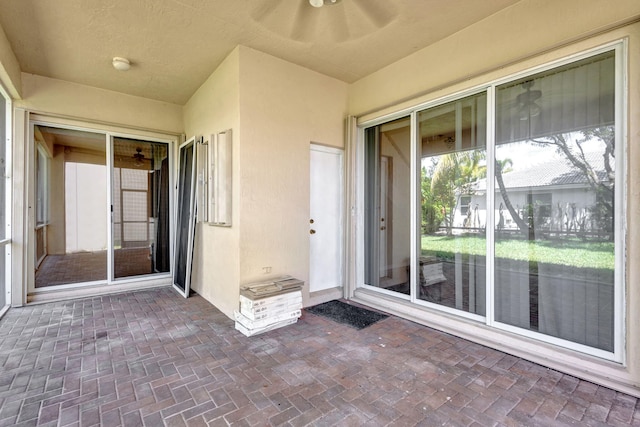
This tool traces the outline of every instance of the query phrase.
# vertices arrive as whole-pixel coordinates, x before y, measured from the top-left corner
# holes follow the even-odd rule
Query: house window
[[[471,200],[471,196],[466,195],[468,196],[460,196],[459,207],[460,205],[460,215],[465,216],[469,214],[469,207]]]
[[[551,226],[552,212],[552,193],[528,193],[526,199],[524,214],[526,218],[530,228],[535,227],[541,230],[549,230]]]
[[[621,114],[621,68],[617,63],[623,49],[620,44],[515,77],[487,84],[486,90],[417,107],[406,116],[364,126],[364,196],[365,224],[363,240],[365,250],[364,283],[379,292],[399,291],[414,304],[476,320],[489,326],[616,361],[622,360],[623,248],[620,217],[624,216],[623,192],[624,168]],[[381,233],[382,151],[393,158],[394,170],[406,165],[402,179],[393,182],[394,227]],[[379,272],[380,246],[387,241],[398,256],[389,259],[403,267],[406,277],[385,288]]]

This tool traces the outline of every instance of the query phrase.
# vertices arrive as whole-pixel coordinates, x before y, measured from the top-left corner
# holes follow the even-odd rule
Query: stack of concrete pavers
[[[234,311],[235,321],[235,328],[248,337],[295,323],[301,314],[302,304],[302,287],[304,282],[289,276],[279,278],[263,282],[252,283],[241,287],[240,294],[239,311]]]

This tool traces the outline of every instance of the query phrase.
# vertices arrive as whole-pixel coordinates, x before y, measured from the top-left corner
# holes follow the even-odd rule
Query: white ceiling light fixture
[[[341,0],[309,0],[310,5],[314,7],[319,8],[323,6],[324,5],[330,5],[338,3]]]
[[[112,64],[115,69],[119,71],[125,71],[129,70],[131,65],[129,60],[125,58],[121,57],[114,57],[112,61]]]

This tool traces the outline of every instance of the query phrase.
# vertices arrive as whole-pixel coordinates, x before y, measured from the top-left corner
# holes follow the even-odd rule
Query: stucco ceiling
[[[0,21],[23,72],[49,77],[183,105],[231,51],[238,45],[244,45],[350,83],[519,1],[509,0],[339,0],[337,4],[313,9],[306,0],[1,0],[0,5]],[[119,72],[111,67],[113,56],[127,57],[132,63],[131,71]]]

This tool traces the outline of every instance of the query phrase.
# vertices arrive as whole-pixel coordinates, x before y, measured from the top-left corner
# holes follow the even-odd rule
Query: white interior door
[[[342,286],[343,280],[343,151],[339,149],[311,144],[310,151],[310,222],[309,226],[310,234],[310,274],[309,278],[310,292],[314,292]]]

